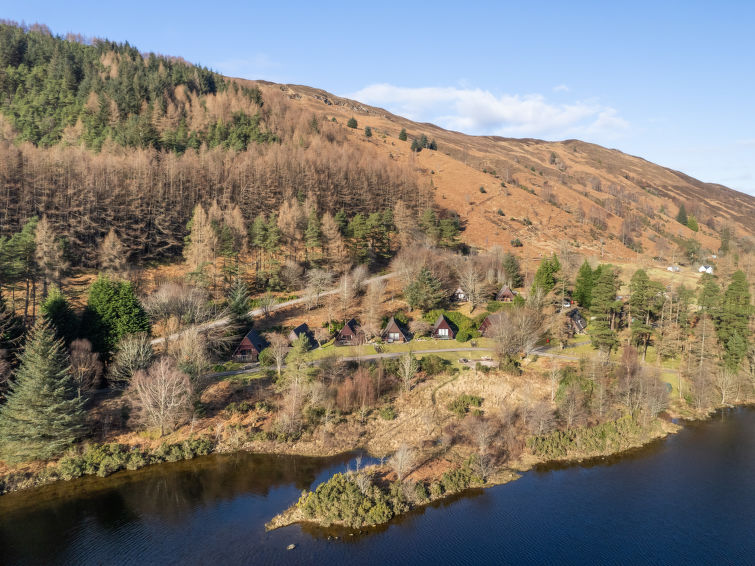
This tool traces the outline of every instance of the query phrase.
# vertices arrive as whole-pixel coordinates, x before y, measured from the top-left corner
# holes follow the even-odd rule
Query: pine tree
[[[618,341],[615,320],[621,309],[621,303],[615,299],[619,286],[618,274],[615,269],[609,266],[603,266],[592,290],[592,300],[591,311],[595,318],[590,324],[589,331],[594,348],[609,352],[618,345]]]
[[[70,373],[69,359],[62,341],[55,339],[54,331],[46,321],[40,321],[32,330],[21,358],[21,364],[5,404],[0,410],[0,454],[5,461],[14,462],[53,458],[61,454],[85,433],[84,419],[83,399],[77,397]]]
[[[364,130],[365,136],[369,138],[370,137],[372,137],[372,130],[370,126],[366,126]]]
[[[504,255],[502,264],[510,287],[515,288],[523,286],[524,282],[524,278],[521,272],[519,261],[516,256],[509,252]]]
[[[348,120],[347,125],[348,127],[354,129],[355,129],[358,127],[358,123],[356,119],[353,117],[352,117]]]
[[[404,292],[405,298],[412,309],[416,308],[425,311],[435,308],[441,304],[445,297],[441,282],[426,268],[422,268],[415,280],[408,285]]]
[[[228,297],[228,308],[232,315],[238,323],[247,324],[249,320],[249,312],[251,308],[250,292],[248,286],[242,278],[238,277],[230,290]]]
[[[555,253],[549,258],[543,258],[537,271],[534,277],[531,292],[534,295],[537,289],[542,289],[543,293],[546,294],[550,292],[556,285],[556,274],[560,269],[560,263]]]
[[[676,219],[679,223],[684,225],[686,226],[688,222],[688,218],[685,206],[684,204],[681,204],[678,213],[676,217]]]
[[[62,293],[58,287],[54,286],[48,290],[47,296],[40,307],[41,312],[54,329],[57,338],[63,339],[66,344],[70,344],[77,336],[79,326],[79,322],[75,312],[66,298]]]
[[[320,220],[316,210],[312,209],[309,215],[305,235],[305,245],[310,255],[314,250],[322,248],[322,232]]]
[[[589,309],[590,307],[594,282],[594,276],[593,271],[588,261],[586,259],[578,271],[575,283],[574,298],[578,303],[581,306]]]
[[[737,371],[740,367],[747,354],[748,341],[750,334],[749,325],[753,310],[748,283],[744,272],[740,270],[733,274],[732,279],[724,294],[716,324],[719,341],[724,350],[724,360],[728,370]]]
[[[401,141],[406,141],[407,139],[407,133],[405,127],[404,129],[403,127],[398,136],[398,139]]]

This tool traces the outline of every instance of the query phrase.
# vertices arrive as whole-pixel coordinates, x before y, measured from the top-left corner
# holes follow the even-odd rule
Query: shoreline
[[[82,474],[72,478],[63,478],[56,471],[63,459],[46,464],[38,471],[23,470],[13,471],[0,477],[0,496],[27,491],[57,483],[69,482],[94,476],[102,478],[117,474],[122,471],[136,471],[157,466],[161,464],[187,461],[199,456],[214,455],[230,455],[241,453],[266,455],[295,456],[322,459],[338,457],[358,452],[373,456],[367,448],[356,446],[343,450],[320,451],[298,450],[291,445],[277,448],[262,445],[252,442],[258,446],[227,449],[216,446],[209,452],[145,463],[135,468],[123,467],[103,475],[95,472]],[[540,466],[577,464],[598,459],[617,456],[643,447],[683,430],[688,423],[705,422],[723,410],[750,407],[755,407],[755,400],[746,400],[712,409],[701,415],[682,415],[676,412],[668,411],[670,420],[659,419],[660,429],[649,437],[612,452],[589,453],[582,455],[570,455],[552,458],[543,458],[531,453],[525,454],[508,466],[497,471],[493,477],[483,484],[477,485],[452,493],[446,493],[414,506],[409,511],[458,495],[469,489],[486,489],[514,481],[524,473]],[[288,514],[295,505],[272,518],[270,523],[276,522],[274,529],[298,523],[320,524],[315,520],[307,519],[291,520],[285,523],[278,524],[275,518]],[[185,442],[167,445],[167,447],[184,446]],[[93,445],[97,448],[109,445]],[[148,450],[140,452],[149,454]],[[505,475],[505,479],[498,478]]]
[[[582,455],[569,455],[558,458],[543,458],[533,454],[525,454],[509,466],[499,469],[484,483],[478,484],[456,491],[444,493],[414,505],[402,513],[393,516],[385,522],[360,527],[354,531],[385,526],[409,513],[419,510],[431,504],[462,495],[467,491],[493,488],[506,484],[521,478],[523,474],[541,466],[560,465],[577,465],[587,462],[612,457],[617,457],[643,448],[655,442],[666,438],[683,430],[684,426],[668,421],[658,420],[653,432],[650,436],[611,452],[595,452]],[[273,517],[265,526],[266,532],[297,524],[304,524],[324,528],[335,527],[353,529],[342,522],[336,522],[325,524],[315,518],[306,517],[299,507],[298,501],[287,509]],[[703,418],[694,421],[704,422],[710,419],[712,415],[723,409],[754,405],[750,402],[730,407],[722,407],[712,411]]]

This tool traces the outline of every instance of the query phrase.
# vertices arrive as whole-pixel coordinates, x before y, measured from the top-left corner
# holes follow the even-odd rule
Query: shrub
[[[432,354],[422,357],[419,362],[420,370],[424,372],[428,376],[433,376],[444,372],[447,368],[451,366],[451,362],[437,355]]]
[[[513,247],[522,247],[523,245],[519,238],[515,238],[510,241],[510,245]]]
[[[337,473],[327,481],[319,485],[314,491],[304,493],[297,504],[306,518],[316,519],[327,526],[333,523],[342,523],[352,528],[383,523],[389,520],[394,514],[387,496],[376,485],[370,485],[365,489],[360,489],[350,474]]]
[[[498,215],[504,217],[502,216],[506,216],[505,215],[501,208],[497,209],[497,213]]]
[[[462,394],[455,399],[448,405],[448,409],[456,414],[460,417],[464,417],[469,411],[470,407],[480,407],[483,401],[483,398],[476,396],[466,394]]]
[[[402,129],[399,134],[398,139],[402,141],[406,141],[407,139],[407,133],[404,127]]]
[[[397,415],[393,406],[388,406],[380,409],[379,412],[381,418],[389,421],[395,419]]]
[[[358,127],[358,123],[356,119],[353,117],[352,117],[348,120],[347,125],[348,127],[354,129],[355,129]]]
[[[479,187],[479,192],[483,194],[485,194],[487,192],[485,188],[482,186]]]
[[[372,130],[370,126],[366,126],[364,130],[364,133],[367,138],[372,137]]]

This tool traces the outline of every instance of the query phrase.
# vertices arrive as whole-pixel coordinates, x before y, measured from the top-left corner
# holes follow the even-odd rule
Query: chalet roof
[[[343,325],[345,326],[341,329],[340,334],[356,334],[360,329],[360,328],[356,320],[352,318]]]
[[[310,349],[317,347],[317,343],[314,338],[313,334],[306,323],[302,323],[302,324],[294,328],[289,334],[289,339],[293,340],[297,338],[302,334],[306,336],[310,346]]]
[[[242,342],[246,339],[251,343],[258,352],[260,352],[269,345],[263,336],[261,336],[255,329],[250,329],[239,344],[239,348]]]
[[[433,330],[438,328],[445,323],[445,325],[449,327],[450,329],[450,324],[446,318],[444,314],[441,313],[436,321],[433,326]]]
[[[502,297],[508,296],[513,297],[517,295],[516,291],[512,290],[508,285],[504,285],[500,290],[497,295],[497,298]]]
[[[398,324],[393,316],[388,320],[383,330],[383,336],[384,336],[391,331],[400,333],[402,337],[406,340],[407,339],[406,335],[399,324]]]

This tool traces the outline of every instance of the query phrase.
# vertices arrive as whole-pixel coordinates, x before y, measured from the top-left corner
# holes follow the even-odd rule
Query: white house
[[[700,273],[704,273],[713,274],[714,270],[713,266],[709,265],[701,265],[698,270]]]
[[[672,272],[679,272],[680,270],[679,266],[668,266],[667,269],[667,271]]]

